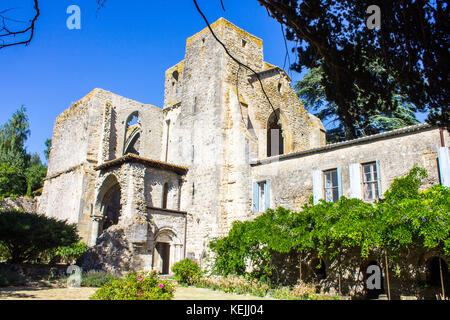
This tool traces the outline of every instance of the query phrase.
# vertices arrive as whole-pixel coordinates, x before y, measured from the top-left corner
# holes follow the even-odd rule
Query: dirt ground
[[[89,297],[98,289],[85,287],[79,288],[48,288],[26,286],[22,287],[12,287],[0,288],[0,300],[89,300]],[[245,295],[236,295],[208,289],[191,287],[177,287],[174,296],[174,300],[263,300],[264,298]]]

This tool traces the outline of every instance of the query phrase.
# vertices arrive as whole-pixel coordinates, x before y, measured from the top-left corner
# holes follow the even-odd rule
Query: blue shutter
[[[256,213],[259,211],[259,184],[256,182],[254,182],[253,185],[253,212]]]
[[[450,159],[449,154],[448,147],[440,147],[438,150],[438,157],[439,171],[440,181],[443,186],[450,187]]]
[[[269,207],[270,209],[270,180],[266,180],[264,184],[264,188],[265,202],[265,209],[266,211]]]
[[[323,199],[323,176],[322,171],[318,170],[313,170],[312,173],[313,194],[313,202],[314,204],[318,204],[320,199]]]
[[[381,189],[381,180],[380,167],[379,162],[380,161],[376,160],[376,164],[377,178],[378,194],[375,196],[378,198],[380,198],[382,194]]]
[[[353,163],[349,165],[349,170],[350,192],[350,198],[353,198],[362,199],[362,195],[361,174],[361,167],[359,163]]]
[[[337,170],[338,187],[338,196],[340,200],[341,196],[343,196],[342,187],[341,171],[341,167],[337,167],[337,168],[336,172]]]

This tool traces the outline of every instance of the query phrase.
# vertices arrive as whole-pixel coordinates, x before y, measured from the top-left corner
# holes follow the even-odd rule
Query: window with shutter
[[[372,162],[370,163],[362,164],[363,187],[364,200],[371,201],[379,198],[379,182],[377,166],[376,162]]]

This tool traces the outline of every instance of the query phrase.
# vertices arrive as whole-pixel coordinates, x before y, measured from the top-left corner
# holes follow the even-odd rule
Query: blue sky
[[[205,25],[191,0],[168,1],[164,0],[139,0],[131,1],[109,0],[96,17],[96,0],[40,0],[41,14],[37,22],[35,37],[28,47],[20,46],[0,49],[0,124],[5,123],[20,105],[25,104],[30,121],[31,135],[27,143],[27,150],[32,153],[38,152],[43,160],[44,141],[52,136],[53,124],[57,116],[75,102],[97,87],[105,89],[134,100],[162,107],[163,99],[164,71],[184,58],[186,38],[203,29]],[[266,10],[255,0],[224,0],[225,12],[221,9],[220,0],[197,0],[200,6],[211,23],[222,17],[264,40],[265,61],[283,67],[286,52],[280,26],[276,21],[268,16]],[[70,30],[66,27],[67,7],[74,4],[81,8],[81,30]],[[17,16],[30,11],[32,0],[24,0],[17,7],[17,1],[5,0],[15,7]],[[290,73],[294,81],[300,79],[300,74]],[[291,61],[295,58],[291,53]]]

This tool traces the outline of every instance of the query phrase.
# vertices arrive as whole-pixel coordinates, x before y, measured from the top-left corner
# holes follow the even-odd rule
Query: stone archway
[[[166,228],[159,231],[156,236],[154,242],[152,269],[162,274],[171,274],[171,269],[174,264],[182,259],[183,251],[183,245],[177,236],[175,231],[168,228]]]
[[[98,190],[97,198],[94,210],[95,210],[91,236],[91,240],[92,244],[95,244],[97,238],[106,230],[110,227],[119,223],[119,219],[122,211],[121,198],[121,187],[115,175],[109,174],[104,180],[101,186]]]

